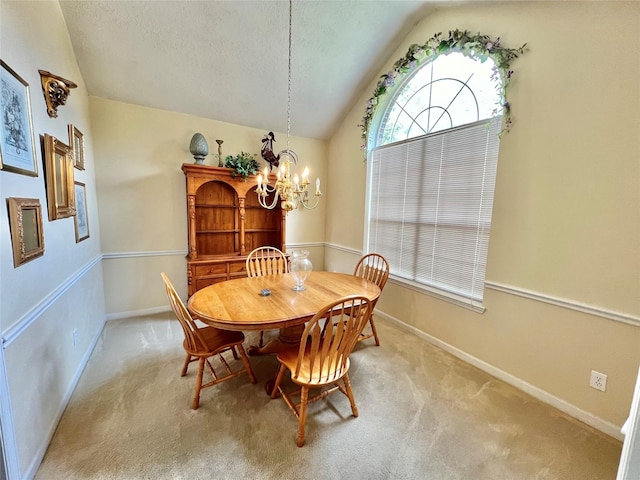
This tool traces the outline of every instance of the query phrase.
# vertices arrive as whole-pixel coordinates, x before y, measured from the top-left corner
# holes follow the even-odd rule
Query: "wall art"
[[[78,128],[69,123],[68,127],[69,135],[69,141],[70,153],[73,159],[73,163],[75,168],[81,170],[85,170],[84,161],[84,146],[83,135]]]
[[[42,216],[40,203],[38,199],[24,198],[16,198],[12,197],[7,199],[14,263],[15,268],[44,254],[44,242]]]
[[[75,221],[75,231],[76,243],[89,238],[88,213],[88,210],[86,202],[86,191],[85,184],[76,181],[74,185],[75,189],[76,210]]]
[[[52,136],[45,134],[43,140],[46,187],[49,219],[50,221],[75,215],[74,169],[68,146]]]
[[[2,60],[0,60],[0,102],[1,106],[0,133],[0,168],[5,171],[33,176],[38,176],[35,145],[32,121],[29,88],[28,83],[24,80]]]

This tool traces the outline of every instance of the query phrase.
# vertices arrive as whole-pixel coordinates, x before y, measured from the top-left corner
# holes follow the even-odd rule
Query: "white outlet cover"
[[[606,391],[607,375],[593,370],[591,370],[590,385],[591,387],[601,391]]]

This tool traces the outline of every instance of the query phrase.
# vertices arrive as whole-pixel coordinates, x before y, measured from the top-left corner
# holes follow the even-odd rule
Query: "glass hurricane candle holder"
[[[292,251],[289,270],[292,277],[295,280],[296,284],[292,289],[296,291],[301,291],[305,290],[304,283],[312,271],[312,263],[308,258],[309,252],[305,250]]]

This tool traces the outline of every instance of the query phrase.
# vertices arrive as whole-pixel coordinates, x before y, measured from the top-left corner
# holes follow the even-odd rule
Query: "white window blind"
[[[371,185],[368,230],[368,251],[380,253],[388,259],[392,276],[448,292],[472,301],[482,301],[490,228],[501,124],[501,117],[490,119],[375,148],[371,157]]]

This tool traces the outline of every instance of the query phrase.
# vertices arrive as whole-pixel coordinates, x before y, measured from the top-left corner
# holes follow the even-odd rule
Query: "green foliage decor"
[[[358,125],[361,129],[363,142],[362,149],[366,151],[367,147],[367,138],[371,122],[378,104],[387,91],[395,85],[396,78],[410,72],[423,63],[434,60],[437,56],[453,51],[460,52],[466,56],[477,59],[483,62],[490,58],[495,62],[496,66],[493,75],[500,75],[502,80],[500,93],[501,104],[503,111],[503,132],[508,131],[512,124],[511,115],[511,106],[507,100],[506,91],[514,72],[510,67],[511,62],[523,53],[527,43],[516,49],[501,47],[500,38],[493,39],[486,35],[477,34],[473,35],[468,31],[456,29],[449,32],[448,38],[444,38],[441,32],[436,34],[422,45],[412,44],[405,56],[396,61],[391,71],[381,76],[371,98],[367,103],[364,116],[362,122]]]
[[[241,176],[245,181],[249,175],[254,175],[258,173],[260,167],[256,159],[254,154],[250,154],[242,151],[237,155],[234,156],[230,155],[225,158],[224,166],[234,170],[231,174],[232,177]]]

